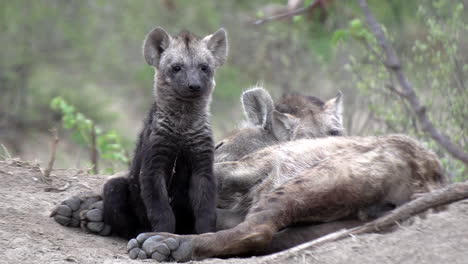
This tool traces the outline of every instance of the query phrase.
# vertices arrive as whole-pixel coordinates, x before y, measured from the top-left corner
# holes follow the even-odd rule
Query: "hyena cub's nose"
[[[190,86],[189,84],[189,89],[193,92],[199,92],[201,88],[202,87],[198,84],[191,84]]]

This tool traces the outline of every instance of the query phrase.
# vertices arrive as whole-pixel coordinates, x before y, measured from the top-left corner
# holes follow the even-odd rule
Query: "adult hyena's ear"
[[[342,124],[343,117],[342,119],[343,111],[343,103],[342,94],[340,90],[337,95],[333,98],[329,100],[325,103],[325,111],[329,114],[334,115],[339,121]]]
[[[297,129],[299,125],[299,119],[289,114],[279,112],[275,110],[272,113],[272,131],[274,135],[278,141],[289,141],[294,139],[296,134]]]
[[[157,27],[151,31],[147,36],[144,42],[143,49],[144,58],[148,64],[158,68],[162,53],[169,47],[171,41],[171,37],[162,27]]]
[[[271,114],[274,109],[273,101],[269,93],[264,89],[259,87],[255,87],[248,90],[243,93],[241,97],[241,101],[244,111],[246,117],[248,122],[256,126],[260,126],[268,130],[271,126]]]
[[[203,40],[206,44],[209,51],[210,50],[211,51],[215,59],[215,63],[217,67],[222,66],[225,62],[227,58],[228,52],[227,34],[225,30],[221,28],[214,33],[205,37]]]

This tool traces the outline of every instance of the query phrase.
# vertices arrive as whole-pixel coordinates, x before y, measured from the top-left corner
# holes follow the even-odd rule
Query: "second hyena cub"
[[[147,37],[144,43],[144,56],[147,63],[156,69],[155,80],[155,100],[146,118],[144,127],[139,137],[130,171],[129,176],[112,179],[105,184],[103,193],[104,209],[104,223],[110,226],[113,232],[122,237],[131,237],[144,230],[175,233],[203,233],[215,230],[216,218],[216,182],[213,176],[213,159],[214,146],[209,119],[209,105],[214,87],[214,71],[225,62],[227,55],[227,41],[226,32],[222,29],[204,38],[199,38],[185,30],[173,38],[161,28],[155,28]]]

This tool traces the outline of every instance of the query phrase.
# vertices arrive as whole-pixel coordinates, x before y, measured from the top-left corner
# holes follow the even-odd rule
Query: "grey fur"
[[[144,42],[143,53],[146,62],[155,68],[155,81],[154,85],[155,99],[146,119],[144,128],[139,137],[134,157],[128,178],[116,178],[109,181],[104,188],[104,223],[109,224],[114,232],[123,237],[131,237],[145,230],[184,233],[201,233],[214,231],[216,220],[215,204],[216,198],[216,182],[213,175],[213,159],[214,146],[209,118],[209,107],[215,83],[214,76],[216,69],[225,62],[227,54],[227,41],[226,32],[222,29],[202,39],[187,31],[183,31],[175,36],[170,36],[164,29],[157,27],[149,33]],[[128,197],[124,197],[128,188]]]
[[[340,92],[336,97],[324,102],[315,97],[296,94],[290,94],[284,95],[275,106],[271,97],[267,91],[260,87],[254,87],[244,92],[241,97],[241,100],[245,116],[244,126],[225,138],[216,145],[215,162],[235,161],[240,159],[244,156],[260,149],[283,142],[297,139],[308,138],[316,138],[334,135],[338,136],[345,134],[344,127],[342,121],[342,96]]]

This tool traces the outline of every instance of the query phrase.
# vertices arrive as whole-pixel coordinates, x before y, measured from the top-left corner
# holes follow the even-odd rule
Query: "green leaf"
[[[69,115],[64,115],[62,119],[64,128],[69,129],[71,129],[75,126],[76,122],[76,121],[73,117]]]
[[[258,12],[257,10],[256,16],[259,18],[263,18],[265,16],[263,11],[259,10]]]
[[[115,172],[116,171],[112,168],[105,168],[104,171],[105,174],[114,174]]]
[[[53,98],[50,104],[51,109],[55,110],[59,110],[60,109],[60,105],[63,104],[63,98],[59,97],[54,97],[56,98]]]
[[[336,45],[343,41],[345,41],[349,36],[349,32],[348,30],[340,29],[334,32],[331,40],[333,45]]]
[[[295,23],[299,23],[304,20],[303,17],[304,16],[298,15],[294,16],[293,17],[293,22]]]
[[[302,6],[307,7],[313,2],[311,1],[315,1],[313,0],[305,0],[304,3],[305,4]]]
[[[357,30],[362,29],[363,27],[361,20],[356,18],[356,19],[351,20],[349,24],[350,28],[350,29]]]

